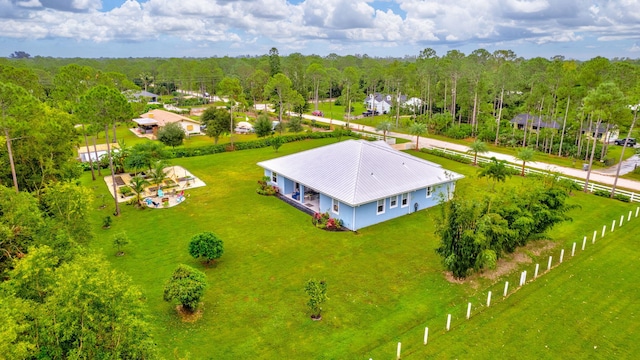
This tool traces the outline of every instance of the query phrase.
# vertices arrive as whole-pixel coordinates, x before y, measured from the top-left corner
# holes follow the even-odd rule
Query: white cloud
[[[454,0],[386,0],[385,10],[376,9],[382,0],[307,0],[294,4],[286,0],[147,0],[123,0],[122,5],[106,12],[100,11],[103,3],[99,0],[0,0],[0,32],[3,38],[35,39],[56,38],[104,43],[113,41],[128,42],[143,42],[167,37],[210,44],[233,42],[233,47],[251,52],[277,44],[300,52],[312,45],[311,53],[321,44],[327,50],[365,49],[386,46],[430,46],[503,45],[507,47],[510,43],[539,44],[580,42],[589,37],[603,41],[636,41],[640,32],[640,0],[592,0],[588,4],[583,0],[486,0],[482,1]],[[626,49],[633,48],[630,42]]]

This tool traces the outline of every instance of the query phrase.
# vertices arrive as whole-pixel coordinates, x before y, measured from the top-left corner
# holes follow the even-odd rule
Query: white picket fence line
[[[499,301],[505,301],[508,297],[516,292],[521,288],[529,283],[533,282],[541,276],[549,272],[556,267],[561,265],[564,259],[565,249],[563,248],[560,252],[559,259],[554,265],[553,260],[553,256],[549,256],[546,271],[540,272],[540,263],[536,263],[533,275],[529,281],[527,278],[527,269],[521,272],[518,286],[509,291],[509,282],[505,281],[504,289],[502,298],[496,299]],[[625,224],[636,218],[640,215],[640,206],[635,209],[635,217],[633,211],[629,210],[628,214],[621,215],[620,219],[613,219],[609,232],[614,232],[617,224],[618,227],[622,227]],[[468,301],[466,312],[466,320],[470,320],[473,316],[485,311],[491,307],[492,291],[488,290],[487,295],[486,304],[479,304],[475,313],[472,312],[472,303]],[[452,313],[447,314],[445,329],[447,333],[452,330]],[[429,327],[425,327],[423,342],[424,347],[428,344],[429,331]],[[585,251],[588,243],[587,241],[588,237],[591,233],[583,237],[580,250]],[[397,342],[396,360],[401,360],[401,342]],[[592,245],[596,244],[599,231],[595,230],[590,241]],[[571,258],[575,257],[576,253],[576,247],[578,241],[572,243]],[[607,225],[605,224],[600,235],[600,239],[603,239],[607,233]]]
[[[431,147],[429,149],[440,151],[444,153],[459,156],[473,161],[474,155],[443,148]],[[616,188],[615,195],[623,195],[629,197],[631,202],[640,202],[640,194],[626,190]],[[590,181],[588,187],[588,191],[593,193],[595,191],[601,190],[611,192],[612,187],[607,186]],[[552,171],[546,171],[528,168],[525,167],[525,174],[536,174],[544,176],[551,175]],[[558,179],[566,179],[577,183],[581,188],[584,187],[585,182],[586,181],[566,176],[558,175]],[[521,171],[521,165],[514,164],[506,162],[506,166]],[[491,161],[490,159],[478,156],[477,158],[477,162],[487,163]]]

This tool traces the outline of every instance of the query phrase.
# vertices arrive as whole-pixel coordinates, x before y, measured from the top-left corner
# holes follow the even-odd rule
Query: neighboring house
[[[436,205],[441,201],[451,200],[455,187],[455,183],[464,176],[445,169],[438,165],[396,150],[381,141],[371,142],[363,140],[349,140],[258,163],[262,167],[271,184],[278,186],[282,197],[300,207],[316,212],[328,212],[332,218],[341,219],[344,227],[354,231],[359,229]]]
[[[141,117],[133,120],[138,126],[138,132],[144,134],[150,134],[157,135],[158,129],[170,123],[179,123],[187,135],[194,134],[200,134],[201,130],[201,124],[197,121],[181,115],[158,109],[156,109],[141,115]]]
[[[377,115],[389,113],[394,103],[394,100],[397,95],[385,95],[378,93],[370,94],[364,101],[367,110],[374,111]],[[406,107],[419,108],[423,102],[420,99],[415,97],[409,98],[405,95],[400,95],[398,103],[399,103],[401,107]]]
[[[157,102],[159,95],[154,94],[144,90],[133,94],[132,93],[133,97],[134,97],[139,100],[140,98],[149,99],[146,101],[150,102],[154,102],[153,103]]]
[[[534,130],[549,128],[555,129],[561,131],[562,127],[562,124],[555,121],[546,121],[541,117],[529,114],[519,114],[510,121],[513,126],[516,126],[518,130],[523,130],[525,126]],[[605,134],[608,138],[612,135],[611,132],[607,133],[607,128],[606,124],[601,124],[597,130],[597,137],[602,139]],[[586,124],[584,129],[582,129],[582,134],[590,134],[590,136],[596,135],[595,123],[589,128],[587,128],[588,124]]]
[[[90,145],[89,147],[83,146],[78,148],[78,157],[81,162],[89,162],[89,157],[94,161],[99,160],[102,156],[107,154],[107,144],[97,144],[96,146]],[[111,150],[116,152],[119,151],[119,145],[116,143],[111,143],[110,146]]]
[[[416,97],[411,97],[402,104],[403,107],[408,107],[414,110],[415,111],[419,110],[419,109],[422,105],[422,100]]]
[[[526,126],[534,130],[546,128],[560,129],[562,128],[561,124],[560,124],[555,121],[546,121],[541,117],[529,114],[519,114],[510,121],[515,127],[516,125],[518,129],[523,130]]]

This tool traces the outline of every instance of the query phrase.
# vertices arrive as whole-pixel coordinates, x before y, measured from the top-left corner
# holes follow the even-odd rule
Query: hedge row
[[[472,160],[469,159],[460,155],[447,153],[443,151],[435,149],[431,149],[423,148],[419,151],[432,155],[437,156],[465,164],[471,164]]]
[[[317,128],[326,130],[330,130],[330,128],[331,128],[329,124],[322,123],[315,120],[306,120],[306,119],[302,121],[302,123],[308,126],[310,126],[314,128]]]
[[[209,145],[197,147],[185,148],[179,148],[170,150],[171,158],[178,158],[199,156],[220,153],[232,150],[230,144],[220,144],[216,145]],[[317,139],[335,137],[334,133],[330,132],[312,132],[310,133],[287,135],[280,136],[285,144],[286,143],[309,139]],[[233,150],[257,149],[271,146],[271,141],[272,137],[268,137],[251,141],[234,143]]]
[[[609,198],[610,196],[610,192],[605,190],[597,190],[593,192],[594,195]],[[630,197],[620,194],[614,194],[614,199],[624,202],[630,202]]]

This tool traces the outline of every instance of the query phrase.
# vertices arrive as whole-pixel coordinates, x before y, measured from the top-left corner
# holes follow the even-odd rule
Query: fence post
[[[636,208],[635,217],[637,218],[639,214],[640,210],[640,207],[638,207]]]
[[[624,215],[621,215],[620,222],[619,221],[619,226],[621,227],[623,223]]]
[[[606,225],[603,225],[602,233],[601,237],[604,237],[605,235],[606,229]]]
[[[615,228],[616,221],[615,219],[612,221],[611,232],[614,232]]]
[[[563,261],[564,253],[564,249],[562,249],[560,255],[560,257],[559,262],[562,263]]]
[[[585,250],[586,242],[586,235],[583,240],[582,247],[583,252]]]
[[[538,277],[539,267],[539,263],[537,263],[535,267],[534,278],[534,279]]]
[[[503,296],[506,297],[508,292],[508,287],[509,283],[507,280],[505,283]]]
[[[575,254],[576,242],[574,242],[572,248],[571,256],[573,257]]]
[[[549,256],[548,265],[548,270],[547,268],[548,272],[551,268],[552,260],[552,256]]]
[[[428,327],[425,327],[424,339],[423,341],[424,345],[427,345],[428,341]]]
[[[632,211],[630,210],[628,214],[627,221],[630,221],[632,216]]]
[[[526,284],[527,275],[527,271],[525,271],[527,270],[523,271],[523,285]]]
[[[592,244],[594,244],[596,240],[597,232],[598,231],[594,231],[594,233],[592,239]]]
[[[395,357],[399,360],[401,357],[401,342],[398,342],[397,349],[397,357]]]
[[[448,331],[450,330],[451,316],[451,314],[448,314],[446,328],[447,332]]]
[[[468,320],[470,317],[471,311],[471,307],[472,305],[469,301],[468,305],[466,317]]]
[[[487,303],[487,307],[490,307],[491,299],[492,292],[490,291],[488,292]]]

